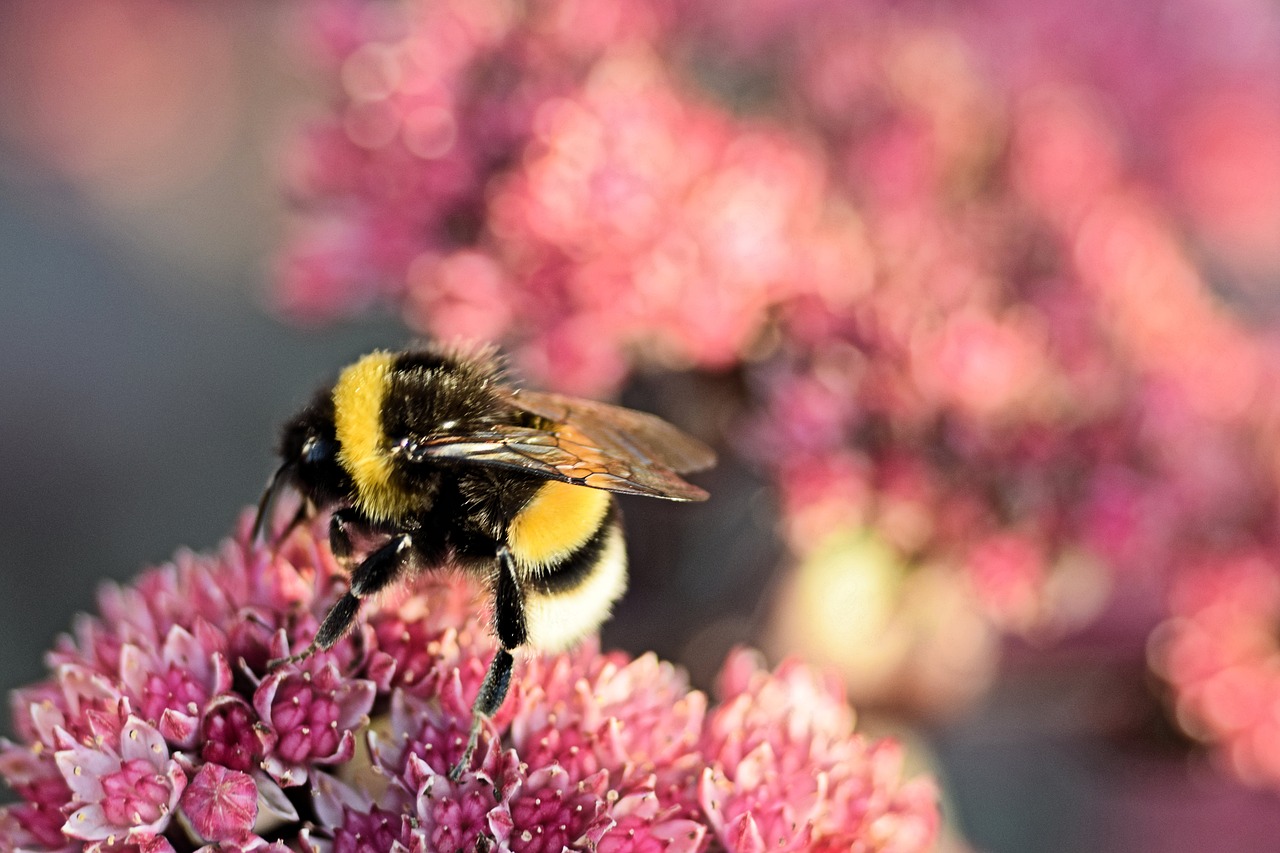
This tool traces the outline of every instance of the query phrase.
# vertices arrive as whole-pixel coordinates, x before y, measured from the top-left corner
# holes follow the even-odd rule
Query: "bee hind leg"
[[[523,590],[516,576],[514,560],[508,549],[503,545],[498,551],[498,570],[495,586],[495,625],[501,646],[490,664],[473,705],[472,720],[468,741],[463,754],[448,774],[451,780],[458,781],[470,766],[478,741],[483,722],[493,716],[501,706],[509,689],[514,659],[510,651],[528,642]]]
[[[464,752],[457,763],[450,769],[448,776],[453,781],[457,782],[470,766],[476,748],[483,721],[491,717],[501,706],[509,689],[514,660],[512,654],[506,648],[499,648],[487,671],[474,704],[471,728]]]
[[[311,643],[299,654],[270,661],[267,667],[272,668],[286,663],[303,661],[321,649],[327,650],[333,647],[350,629],[360,608],[360,600],[383,589],[396,579],[404,568],[412,548],[412,538],[407,532],[394,537],[365,558],[353,572],[350,589],[330,608]]]

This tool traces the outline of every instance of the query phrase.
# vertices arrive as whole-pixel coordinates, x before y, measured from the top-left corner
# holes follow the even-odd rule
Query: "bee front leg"
[[[501,706],[509,689],[513,665],[512,650],[526,643],[528,638],[523,589],[517,577],[514,559],[505,544],[497,551],[498,573],[495,582],[494,620],[500,646],[487,671],[473,706],[473,717],[467,744],[462,756],[449,772],[449,778],[457,782],[471,764],[483,722],[493,716]]]
[[[304,498],[290,520],[275,538],[271,546],[274,552],[294,531],[314,517],[317,511],[313,503],[308,499]]]
[[[343,508],[333,512],[330,519],[329,530],[329,541],[331,552],[336,561],[345,569],[349,569],[351,564],[354,551],[351,535],[351,529],[360,517],[352,508]]]
[[[364,559],[353,572],[350,589],[331,607],[311,643],[300,654],[270,661],[268,666],[273,668],[282,664],[304,660],[319,650],[332,648],[351,627],[359,610],[361,599],[382,590],[399,576],[412,552],[412,536],[404,533],[395,536]]]

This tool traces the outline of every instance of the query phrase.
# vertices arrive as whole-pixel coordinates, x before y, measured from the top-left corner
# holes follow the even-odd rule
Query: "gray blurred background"
[[[253,121],[280,102],[282,88],[249,86],[247,63],[265,52],[225,37],[206,51],[217,98],[197,99],[194,69],[176,69],[164,107],[153,90],[135,85],[152,70],[121,65],[181,66],[174,48],[146,51],[144,42],[171,33],[199,40],[182,19],[157,24],[159,31],[99,8],[86,23],[43,13],[37,3],[10,4],[0,39],[0,452],[5,487],[0,498],[0,566],[6,590],[0,597],[0,679],[7,688],[41,676],[41,654],[76,611],[89,608],[100,579],[128,577],[146,564],[164,559],[179,542],[208,547],[226,530],[267,463],[262,440],[285,384],[322,350],[266,319],[260,304],[262,262],[277,225],[262,153],[268,130]],[[202,138],[196,163],[179,165],[194,136]],[[232,3],[222,15],[249,14],[250,5]],[[237,30],[221,15],[207,26]],[[112,119],[113,105],[128,118]],[[144,129],[128,129],[141,116]]]

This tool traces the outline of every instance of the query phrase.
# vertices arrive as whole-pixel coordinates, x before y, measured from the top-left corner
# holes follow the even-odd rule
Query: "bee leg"
[[[496,580],[495,599],[495,625],[499,640],[504,649],[511,650],[526,643],[528,638],[525,608],[524,590],[516,576],[516,569],[513,556],[505,545],[498,549],[499,572]]]
[[[501,706],[509,689],[514,660],[512,654],[506,648],[499,648],[487,671],[473,706],[473,718],[467,744],[463,754],[455,765],[449,770],[449,778],[456,783],[470,766],[476,748],[483,720],[490,718]]]
[[[314,517],[316,509],[310,500],[304,499],[290,520],[274,540],[272,547],[274,549],[279,547],[295,529]]]
[[[511,650],[524,644],[528,640],[523,590],[515,574],[514,559],[505,545],[498,549],[499,570],[495,585],[495,624],[501,646],[488,668],[473,707],[473,718],[467,745],[462,756],[449,772],[449,777],[456,782],[469,767],[476,748],[483,721],[493,716],[501,706],[509,689],[513,665]]]
[[[352,509],[337,509],[331,516],[329,528],[329,541],[331,552],[337,562],[345,569],[349,569],[354,551],[353,544],[351,540],[351,528],[357,516]]]
[[[304,660],[321,649],[327,650],[333,647],[351,627],[359,610],[361,598],[379,591],[384,588],[398,576],[411,552],[412,542],[411,536],[406,533],[395,537],[369,555],[353,572],[351,587],[329,610],[311,643],[299,654],[270,661],[267,667],[272,668],[282,664]]]
[[[265,487],[258,504],[255,520],[252,529],[252,541],[261,542],[266,540],[271,520],[272,510],[279,494],[286,486],[294,472],[294,465],[285,462],[274,474]]]

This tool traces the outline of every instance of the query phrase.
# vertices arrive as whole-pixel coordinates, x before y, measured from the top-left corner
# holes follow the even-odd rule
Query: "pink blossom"
[[[861,740],[836,685],[791,662],[770,674],[742,652],[731,658],[723,680],[724,703],[711,707],[676,668],[650,655],[601,654],[594,638],[574,652],[519,661],[506,706],[484,725],[472,766],[455,782],[446,775],[466,744],[475,693],[493,651],[476,590],[461,579],[427,573],[417,585],[368,608],[373,624],[303,662],[267,669],[266,661],[295,649],[342,587],[320,523],[295,532],[275,553],[248,541],[247,525],[214,556],[185,555],[103,595],[105,615],[82,621],[78,639],[61,642],[49,680],[15,694],[17,740],[0,746],[0,771],[22,802],[0,809],[0,836],[31,851],[134,849],[283,850],[286,843],[311,851],[464,850],[483,843],[504,850],[700,851],[714,838],[728,849],[746,849],[754,838],[776,839],[785,821],[795,819],[813,843],[854,844],[873,849],[927,850],[938,828],[931,781],[902,782],[892,745]],[[251,653],[228,681],[215,661],[238,641]],[[186,728],[163,724],[172,710],[196,721],[194,739]],[[141,588],[147,590],[145,616],[123,607]],[[178,690],[155,691],[150,667]],[[193,608],[178,593],[198,590],[201,605]]]
[[[398,816],[373,807],[367,813],[353,810],[346,810],[334,833],[332,850],[336,853],[376,853],[409,848],[413,837],[409,816]],[[466,849],[457,847],[453,849]]]
[[[194,745],[199,721],[198,712],[212,696],[222,693],[230,687],[232,675],[224,654],[225,642],[207,622],[200,620],[195,623],[196,634],[191,633],[176,625],[169,629],[158,659],[130,643],[121,648],[120,673],[128,694],[144,719],[157,719],[166,739],[188,748]]]
[[[1252,784],[1280,785],[1280,724],[1273,711],[1280,698],[1280,648],[1275,627],[1280,623],[1280,572],[1270,554],[1245,553],[1202,559],[1179,576],[1171,594],[1172,616],[1155,632],[1151,646],[1152,665],[1172,685],[1179,721],[1193,734],[1213,745],[1226,767]]]
[[[334,764],[350,760],[355,748],[354,730],[368,724],[367,714],[374,702],[375,686],[366,680],[344,678],[327,653],[320,653],[297,666],[281,667],[266,677],[254,692],[253,705],[265,734],[271,739],[272,747],[263,766],[276,781],[285,786],[302,784],[311,763]],[[282,642],[275,647],[280,653],[276,657],[286,657],[290,652]]]
[[[72,797],[72,793],[50,753],[43,749],[38,752],[4,740],[0,748],[0,770],[11,790],[21,799],[20,803],[9,807],[2,812],[0,839],[10,839],[12,847],[40,845],[48,849],[58,849],[70,843],[61,830],[65,819],[63,809]]]
[[[69,812],[63,831],[67,837],[87,841],[86,850],[109,849],[119,843],[147,843],[155,840],[167,827],[187,782],[186,775],[173,758],[160,732],[131,714],[112,738],[98,746],[77,743],[63,731],[64,748],[54,754],[57,765],[71,791],[67,807]]]
[[[426,849],[468,849],[474,847],[480,840],[492,837],[494,812],[499,803],[499,797],[506,801],[514,769],[509,761],[502,774],[502,789],[495,788],[494,780],[484,773],[476,773],[469,778],[454,782],[420,762],[416,764],[416,776],[420,779],[417,791],[417,813],[420,836],[426,843]]]
[[[652,791],[641,789],[625,795],[610,810],[616,822],[598,846],[600,853],[694,853],[702,848],[708,828],[699,821],[681,816],[679,806],[663,807],[658,796]]]
[[[821,680],[796,663],[784,664],[774,675],[763,671],[750,653],[741,650],[729,658],[721,678],[722,705],[712,713],[705,731],[703,749],[714,760],[702,772],[697,795],[719,840],[731,851],[834,849],[854,840],[869,850],[915,848],[936,836],[938,817],[919,811],[918,804],[932,796],[931,789],[911,784],[901,785],[901,753],[889,742],[869,746],[852,737],[853,717],[835,683]],[[881,837],[871,828],[883,822],[895,830]],[[779,713],[786,713],[784,726],[773,723]]]
[[[255,728],[257,719],[248,702],[236,695],[225,694],[207,704],[201,724],[200,755],[204,760],[235,770],[247,771],[258,764],[264,754],[275,742],[274,736]]]
[[[611,788],[623,792],[656,787],[665,806],[677,801],[687,792],[674,790],[698,761],[696,742],[705,718],[705,696],[690,691],[682,673],[650,654],[628,661],[617,655],[600,656],[589,643],[574,656],[529,662],[534,686],[521,701],[521,713],[512,720],[510,735],[521,756],[536,757],[535,765],[555,763],[566,769],[576,783],[602,770],[607,772]]]
[[[236,840],[248,837],[257,819],[258,807],[258,792],[252,776],[241,771],[228,769],[217,764],[206,763],[195,774],[183,795],[181,805],[183,811],[200,837],[211,841]]]
[[[527,774],[518,769],[511,783],[511,796],[489,814],[490,827],[499,847],[520,853],[546,853],[553,851],[595,849],[614,823],[608,815],[606,799],[607,777],[602,772],[575,783],[562,768],[554,763]]]

